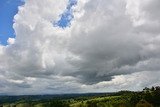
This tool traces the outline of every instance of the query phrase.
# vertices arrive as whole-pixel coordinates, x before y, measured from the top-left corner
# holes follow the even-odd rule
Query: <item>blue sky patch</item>
[[[7,41],[9,37],[12,38],[14,38],[15,37],[14,30],[12,26],[13,26],[13,20],[14,16],[18,11],[18,6],[22,5],[25,3],[21,1],[23,0],[0,0],[0,44],[3,45],[7,45]]]
[[[60,20],[54,23],[55,26],[58,26],[63,28],[67,27],[71,25],[71,20],[75,17],[73,15],[73,11],[72,7],[76,5],[77,4],[77,0],[69,0],[69,2],[65,11],[63,11],[65,12],[60,15]]]

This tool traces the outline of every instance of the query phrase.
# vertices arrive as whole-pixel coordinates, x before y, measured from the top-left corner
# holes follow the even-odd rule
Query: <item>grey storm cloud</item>
[[[11,38],[8,40],[9,46],[0,46],[0,86],[2,87],[0,90],[2,93],[21,94],[56,93],[66,93],[65,90],[68,92],[90,92],[113,91],[124,89],[139,90],[146,86],[159,85],[160,67],[159,68],[160,60],[160,17],[159,10],[160,0],[78,0],[77,5],[73,9],[74,18],[71,23],[71,26],[64,29],[58,27],[54,27],[52,22],[53,22],[59,19],[59,15],[64,11],[67,5],[68,0],[43,0],[40,2],[37,0],[27,0],[23,6],[19,7],[19,12],[15,15],[13,28],[14,28],[16,35],[15,40]]]

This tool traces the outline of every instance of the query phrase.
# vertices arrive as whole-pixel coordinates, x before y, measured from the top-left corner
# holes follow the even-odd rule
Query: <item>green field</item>
[[[58,99],[46,96],[41,96],[41,98],[38,97],[40,96],[34,96],[33,98],[29,96],[26,97],[22,96],[16,97],[19,98],[19,99],[13,102],[10,101],[10,100],[15,97],[5,97],[2,99],[1,97],[1,100],[5,99],[5,102],[1,103],[1,105],[0,107],[160,107],[160,87],[154,87],[150,88],[146,88],[142,91],[138,92],[126,91],[122,91],[114,93],[108,94],[96,94],[88,95],[88,94],[83,96],[83,95],[76,96],[71,94],[72,95],[67,95],[67,97],[63,98],[66,95],[62,96],[61,97],[61,98],[57,97]]]

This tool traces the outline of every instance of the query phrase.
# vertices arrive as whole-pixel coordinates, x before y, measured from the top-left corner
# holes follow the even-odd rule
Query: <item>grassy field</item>
[[[109,97],[104,97],[90,98],[87,100],[77,100],[79,101],[74,100],[70,101],[71,100],[66,100],[62,102],[62,103],[58,105],[58,103],[54,103],[53,105],[49,104],[52,102],[38,102],[34,104],[35,103],[22,103],[6,104],[2,106],[5,107],[153,107],[153,105],[144,100],[142,103],[142,100],[137,103],[136,105],[132,105],[130,102],[130,98],[129,97],[115,96],[107,96]],[[65,103],[67,104],[62,104]]]
[[[14,97],[5,97],[0,99],[2,103],[1,102],[0,107],[160,107],[160,87],[153,87],[151,88],[146,88],[142,91],[140,92],[122,91],[116,93],[108,94],[92,94],[84,95],[79,94],[79,96],[75,95],[67,95],[67,97],[63,98],[65,95],[58,99],[52,98],[52,96],[40,96],[40,99],[39,96],[32,96],[34,97],[26,96],[28,97],[21,96],[17,97],[17,99],[18,100],[14,101],[13,100]],[[2,101],[3,100],[5,101]]]
[[[121,96],[110,96],[108,97],[103,97],[95,98],[84,101],[79,101],[75,103],[71,104],[70,103],[70,107],[118,107],[116,106],[123,107],[131,107],[130,102],[129,104],[129,99],[127,97],[125,98]]]

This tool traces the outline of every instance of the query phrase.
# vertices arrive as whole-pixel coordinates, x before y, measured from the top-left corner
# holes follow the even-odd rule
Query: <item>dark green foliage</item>
[[[69,107],[69,104],[64,101],[51,101],[51,103],[50,101],[46,107]]]
[[[131,105],[135,106],[142,98],[141,94],[139,93],[133,93],[131,96],[130,101]]]
[[[148,90],[150,91],[145,92],[143,96],[144,96],[144,99],[152,104],[156,107],[160,106],[160,88],[158,85],[157,87],[153,87],[150,89]]]
[[[86,107],[97,107],[97,102],[95,101],[87,101],[86,105],[87,103],[88,106]]]

